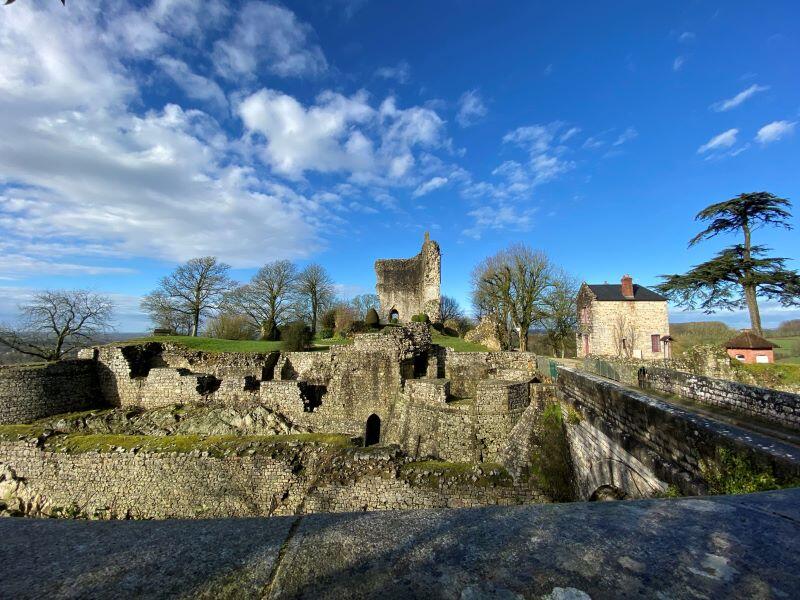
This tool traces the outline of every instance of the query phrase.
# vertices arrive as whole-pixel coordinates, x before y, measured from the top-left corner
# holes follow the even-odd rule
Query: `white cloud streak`
[[[769,86],[754,84],[740,92],[733,97],[725,100],[722,100],[711,105],[711,109],[718,112],[722,112],[730,110],[739,106],[750,98],[759,93],[769,90]]]
[[[766,145],[780,140],[792,134],[795,128],[796,122],[791,122],[784,120],[774,121],[760,128],[756,136],[756,140],[763,145]]]

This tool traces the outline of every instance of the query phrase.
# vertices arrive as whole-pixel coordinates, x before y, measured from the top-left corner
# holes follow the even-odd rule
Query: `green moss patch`
[[[701,471],[708,485],[709,494],[740,494],[772,490],[800,486],[800,480],[779,481],[774,474],[771,469],[757,466],[754,462],[747,457],[725,448],[717,448],[714,459],[701,461],[700,466]]]
[[[572,471],[569,454],[561,407],[559,403],[552,403],[547,405],[539,417],[535,428],[535,443],[531,459],[530,476],[536,482],[538,487],[555,501],[568,501],[573,498],[572,481]],[[575,411],[575,415],[567,414],[571,423],[575,418],[580,422],[581,416]]]
[[[432,460],[409,462],[400,468],[400,477],[410,483],[432,487],[438,487],[445,483],[456,483],[483,487],[492,486],[513,486],[513,480],[504,467],[496,463],[466,463]]]
[[[210,456],[220,457],[232,455],[249,455],[267,452],[279,445],[324,445],[342,448],[355,446],[353,440],[347,436],[339,434],[298,434],[267,436],[212,436],[182,435],[160,436],[99,434],[82,435],[77,433],[63,436],[55,436],[47,440],[46,448],[53,451],[68,453],[131,451],[146,453],[204,453]]]
[[[440,346],[452,348],[455,352],[488,352],[489,349],[479,344],[467,341],[462,338],[444,335],[433,329],[431,331],[432,343]]]
[[[9,425],[0,425],[0,441],[15,441],[26,438],[36,438],[43,434],[45,428],[36,424],[11,424]]]

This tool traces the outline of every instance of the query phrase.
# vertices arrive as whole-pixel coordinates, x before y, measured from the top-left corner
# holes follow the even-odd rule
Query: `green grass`
[[[775,359],[777,363],[790,364],[800,364],[800,355],[797,351],[800,346],[800,336],[789,336],[785,337],[773,337],[768,340],[779,346],[775,350]]]
[[[212,436],[184,435],[156,436],[107,434],[72,434],[64,436],[55,436],[47,441],[46,447],[51,450],[68,453],[103,452],[112,452],[119,448],[157,453],[170,452],[180,453],[205,452],[212,456],[220,457],[233,454],[258,453],[278,445],[290,443],[317,444],[344,448],[354,446],[353,441],[347,436],[339,434],[299,434],[264,436],[255,435],[251,436],[223,435]]]
[[[460,352],[488,352],[488,349],[482,345],[467,341],[459,337],[453,337],[444,335],[433,329],[431,329],[432,339],[432,343],[442,346],[451,348],[455,351]]]
[[[755,376],[757,385],[765,387],[772,387],[776,385],[800,385],[800,364],[795,364],[783,362],[782,363],[764,364],[740,364],[739,367],[744,369]]]
[[[473,463],[451,462],[435,460],[425,460],[407,463],[400,468],[400,476],[407,480],[412,480],[416,483],[434,486],[440,483],[440,478],[457,479],[469,484],[483,487],[491,485],[508,486],[512,485],[513,481],[504,467],[497,463]],[[472,482],[473,475],[477,480]]]
[[[282,342],[278,341],[244,340],[230,340],[215,338],[172,335],[159,335],[136,338],[116,343],[137,344],[152,342],[170,343],[180,345],[192,349],[212,353],[265,353],[282,350]],[[308,351],[317,351],[326,350],[331,346],[352,343],[352,340],[337,338],[330,339],[314,339],[314,347]]]

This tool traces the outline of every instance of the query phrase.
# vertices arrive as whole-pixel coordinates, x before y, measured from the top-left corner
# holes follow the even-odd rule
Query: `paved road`
[[[441,598],[466,599],[491,598],[796,598],[800,587],[800,489],[741,496],[419,511],[400,511],[255,519],[227,519],[211,521],[133,521],[105,522],[22,519],[0,519],[0,598],[165,598],[174,597]]]

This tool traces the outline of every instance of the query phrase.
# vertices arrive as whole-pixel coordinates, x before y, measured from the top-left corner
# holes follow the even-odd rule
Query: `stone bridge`
[[[778,485],[800,482],[800,447],[791,442],[757,432],[755,427],[744,427],[713,418],[700,409],[694,411],[690,405],[681,405],[655,393],[641,390],[561,364],[557,369],[557,395],[565,407],[567,435],[576,479],[577,498],[582,500],[636,498],[677,493],[684,495],[701,495],[716,491],[709,484],[709,476],[725,477],[726,460],[735,465],[744,465],[754,473],[769,473]],[[765,395],[770,391],[751,388]]]

